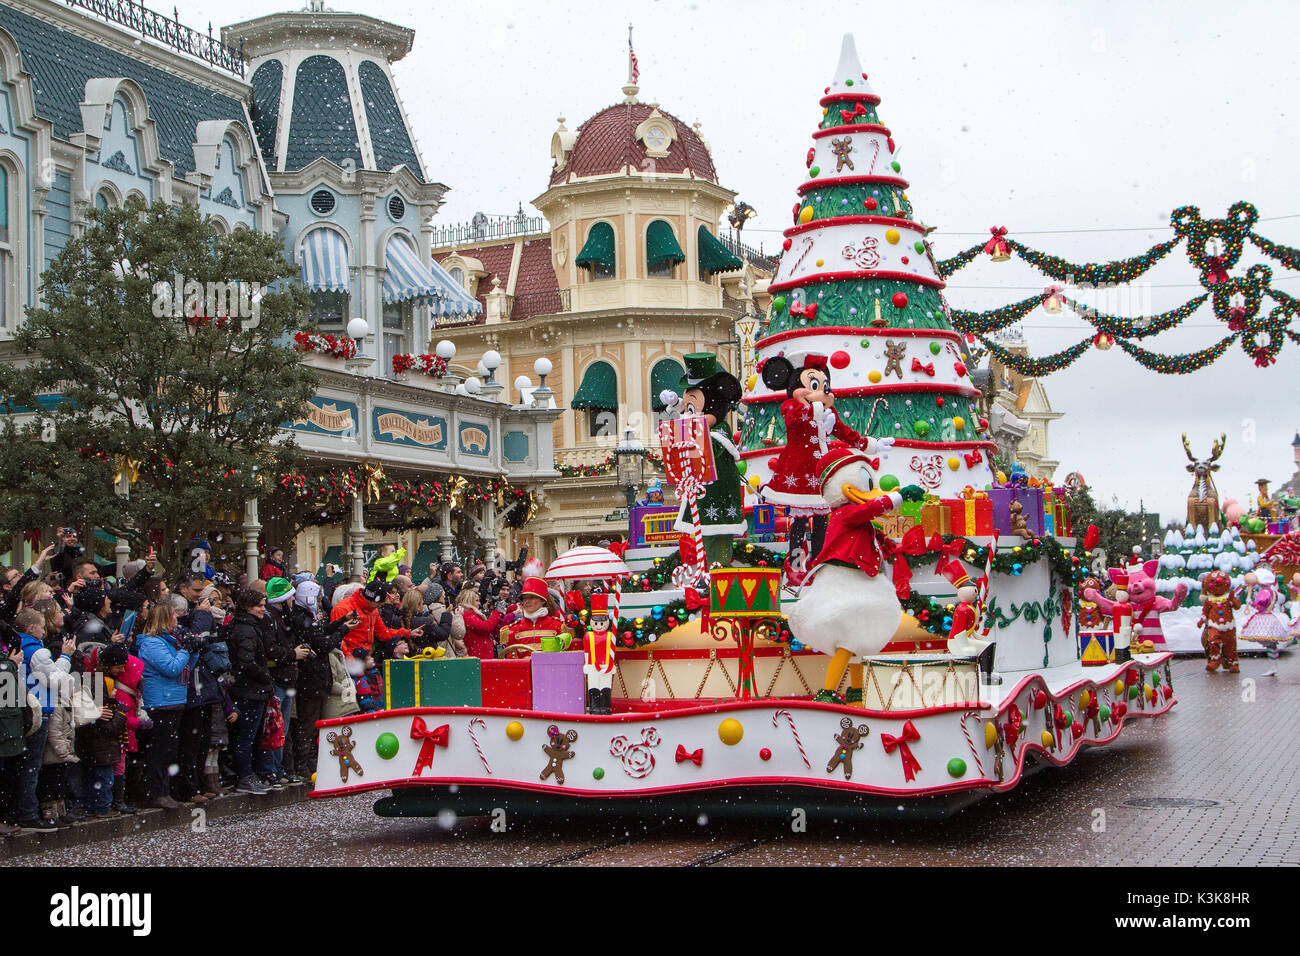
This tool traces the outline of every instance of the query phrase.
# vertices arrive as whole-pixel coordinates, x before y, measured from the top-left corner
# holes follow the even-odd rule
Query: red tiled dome
[[[689,168],[694,177],[717,183],[717,175],[708,151],[695,131],[674,116],[660,109],[659,114],[675,126],[677,136],[665,157],[648,158],[644,145],[636,138],[636,128],[655,111],[652,105],[640,103],[619,103],[597,113],[580,126],[574,146],[564,168],[553,168],[550,185],[559,185],[571,176],[586,177],[621,173],[628,167],[633,174],[651,168],[662,173],[683,173]]]

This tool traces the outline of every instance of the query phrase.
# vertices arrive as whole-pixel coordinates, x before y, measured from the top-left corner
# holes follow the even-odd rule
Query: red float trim
[[[822,179],[810,179],[806,181],[797,188],[797,193],[801,196],[812,189],[822,187],[827,188],[851,185],[862,185],[879,184],[896,186],[904,190],[908,189],[910,185],[908,181],[896,176],[880,175],[855,175],[842,177],[829,177]]]
[[[850,326],[826,326],[813,328],[789,330],[772,334],[758,341],[756,348],[762,349],[768,346],[791,338],[818,335],[888,336],[892,337],[913,336],[949,337],[964,345],[962,334],[950,329],[882,328],[865,328]]]
[[[974,398],[982,393],[975,387],[958,384],[916,382],[918,383],[896,383],[838,388],[831,389],[836,397],[867,397],[886,393],[909,392],[940,392]],[[742,399],[745,404],[769,403],[786,400],[788,394],[781,392]]]
[[[866,123],[862,124],[848,124],[827,128],[820,128],[813,132],[813,138],[817,139],[849,133],[866,132],[880,133],[888,137],[892,137],[892,131],[883,125]]]
[[[895,440],[893,447],[902,448],[913,448],[919,450],[962,450],[976,448],[981,448],[995,452],[997,447],[994,442],[983,440],[975,440],[956,442],[930,442],[914,439],[900,439]],[[742,458],[755,458],[777,454],[787,446],[783,444],[743,451],[740,453]],[[769,401],[774,399],[763,399]]]
[[[858,93],[840,92],[842,93],[829,94],[822,97],[819,101],[820,106],[827,107],[832,103],[846,101],[858,101],[870,103],[874,105],[879,105],[881,101],[880,97],[876,94],[872,93]]]
[[[924,235],[924,227],[911,220],[889,216],[860,214],[853,214],[822,219],[803,224],[798,224],[787,229],[783,234],[787,239],[829,225],[850,225],[863,224],[893,226],[915,231]]]
[[[800,286],[833,281],[850,281],[860,279],[880,279],[906,281],[941,289],[946,288],[946,282],[940,279],[889,270],[857,270],[820,273],[795,280],[790,280],[769,285],[769,292],[773,293]]]

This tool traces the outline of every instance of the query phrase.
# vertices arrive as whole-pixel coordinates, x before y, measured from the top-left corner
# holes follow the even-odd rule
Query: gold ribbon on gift
[[[113,478],[113,484],[119,484],[125,477],[128,482],[133,483],[138,482],[140,461],[119,455],[115,457],[115,472]]]
[[[362,482],[365,488],[367,501],[371,503],[378,501],[382,494],[381,487],[386,478],[381,465],[367,460],[361,464],[360,468],[362,476]]]
[[[416,661],[435,660],[444,656],[446,648],[429,646],[424,648],[419,652],[413,655],[408,656],[408,660]]]

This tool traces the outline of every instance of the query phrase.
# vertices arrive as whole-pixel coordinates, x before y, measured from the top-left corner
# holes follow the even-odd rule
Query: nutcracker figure
[[[947,645],[948,653],[961,656],[973,656],[977,658],[983,684],[993,683],[992,676],[994,652],[994,642],[981,638],[978,633],[979,615],[976,605],[980,595],[979,589],[969,576],[961,562],[955,559],[951,559],[937,567],[937,572],[957,588],[957,603],[952,613]]]
[[[614,670],[614,633],[608,611],[608,594],[591,594],[588,627],[584,642],[587,659],[583,669],[587,677],[587,710],[589,714],[607,715],[612,713],[612,677]]]
[[[1227,673],[1239,672],[1236,624],[1234,612],[1242,606],[1237,594],[1233,592],[1229,575],[1220,569],[1205,575],[1202,579],[1202,613],[1197,623],[1204,628],[1202,635],[1202,645],[1205,651],[1207,672],[1214,672],[1222,665]]]

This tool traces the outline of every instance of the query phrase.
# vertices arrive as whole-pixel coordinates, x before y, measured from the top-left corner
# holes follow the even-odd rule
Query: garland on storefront
[[[336,336],[332,334],[318,334],[306,332],[299,332],[294,335],[294,349],[300,352],[317,352],[336,358],[349,359],[356,355],[357,349],[355,340],[345,336]]]
[[[575,465],[561,464],[557,465],[557,469],[563,478],[580,477],[599,477],[613,472],[616,466],[616,458],[612,452],[606,459],[599,463],[588,465]],[[663,459],[658,453],[651,451],[647,453],[647,461],[661,470],[663,466]]]
[[[351,498],[358,493],[364,494],[370,504],[412,505],[431,508],[455,501],[472,502],[485,502],[495,498],[503,504],[507,495],[517,495],[503,477],[469,480],[459,476],[446,481],[418,481],[402,478],[391,478],[379,472],[377,480],[372,478],[364,468],[332,469],[314,474],[298,473],[283,474],[278,480],[278,486],[303,501],[350,505]]]

